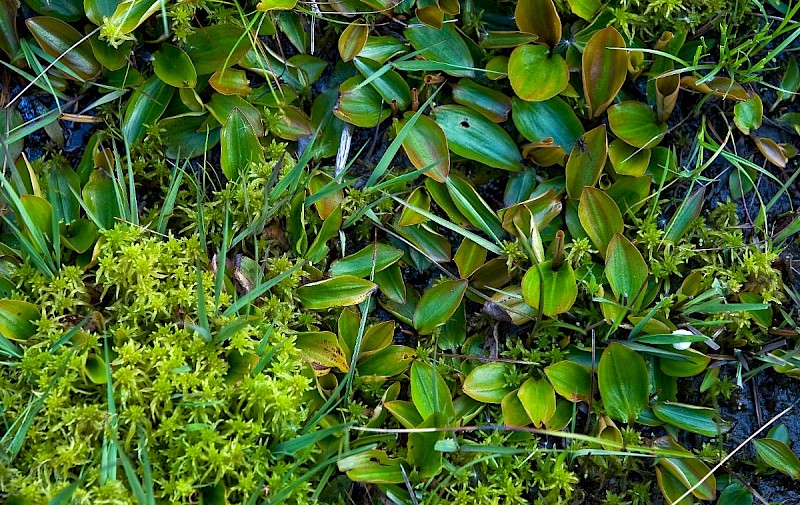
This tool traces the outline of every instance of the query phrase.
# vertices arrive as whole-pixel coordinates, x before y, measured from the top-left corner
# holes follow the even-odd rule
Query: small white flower
[[[691,346],[692,342],[686,341],[688,342],[682,342],[672,343],[673,347],[677,350],[688,350]],[[679,329],[672,332],[673,335],[678,335],[691,336],[695,335],[691,331],[683,329]]]

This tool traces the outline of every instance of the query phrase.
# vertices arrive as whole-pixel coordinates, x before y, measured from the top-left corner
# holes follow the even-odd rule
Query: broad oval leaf
[[[389,69],[371,80],[369,84],[378,92],[385,102],[390,104],[395,101],[398,110],[405,110],[411,103],[412,96],[410,88],[406,81],[400,74],[393,70]],[[381,70],[382,64],[368,59],[359,57],[354,59],[354,65],[365,78],[369,78]]]
[[[138,141],[144,133],[147,126],[153,125],[159,119],[166,109],[176,89],[163,82],[157,75],[153,75],[138,87],[127,104],[121,129],[123,136],[128,143],[132,144]]]
[[[649,107],[641,102],[631,101],[626,101],[608,108],[609,127],[615,135],[631,145],[640,148],[648,148],[656,146],[662,139],[668,129],[666,123],[660,123],[655,112]]]
[[[520,31],[533,34],[538,36],[538,41],[545,43],[552,48],[556,46],[561,40],[562,30],[561,22],[555,7],[553,0],[519,0],[516,6],[514,15],[515,21]]]
[[[295,347],[299,350],[302,357],[310,362],[313,368],[324,375],[326,369],[337,368],[342,372],[347,372],[350,368],[344,353],[340,347],[336,335],[331,332],[301,332],[296,335],[295,343]]]
[[[703,500],[714,500],[716,493],[716,481],[710,469],[705,463],[678,444],[670,437],[660,437],[654,442],[654,446],[674,452],[685,453],[686,457],[669,456],[658,460],[658,465],[678,480],[686,489],[695,488],[691,493],[697,498]]]
[[[338,41],[338,48],[342,61],[347,62],[353,60],[362,50],[366,44],[369,33],[369,26],[362,22],[351,22],[342,32]]]
[[[101,229],[110,229],[114,227],[117,222],[116,218],[121,217],[121,211],[118,203],[114,180],[103,171],[98,169],[92,172],[87,183],[83,188],[82,195],[87,211],[95,225]]]
[[[449,173],[450,159],[447,138],[439,125],[433,120],[427,116],[421,115],[410,129],[402,144],[403,149],[414,167],[418,169],[428,168],[425,175],[439,182],[444,182]],[[403,120],[398,122],[398,128],[405,128],[408,121],[414,114],[406,113]]]
[[[796,454],[784,443],[778,440],[768,438],[753,440],[754,447],[759,457],[770,466],[787,475],[796,480],[800,479],[800,460]]]
[[[384,101],[379,93],[371,86],[359,86],[364,82],[364,78],[359,75],[346,80],[339,87],[340,95],[339,100],[334,110],[334,114],[342,120],[362,128],[373,128],[389,117],[390,111],[382,106]]]
[[[650,162],[651,154],[651,149],[645,149],[637,148],[626,143],[620,139],[615,139],[609,147],[608,155],[615,172],[620,175],[633,176],[643,176]]]
[[[208,116],[204,113],[192,113],[175,117],[162,119],[159,123],[164,132],[161,137],[165,147],[165,155],[171,159],[189,159],[200,156],[218,144],[220,139],[220,127],[209,127],[206,121]]]
[[[530,102],[512,97],[512,118],[516,127],[525,138],[532,142],[540,142],[548,138],[553,138],[553,143],[563,148],[565,152],[569,153],[576,141],[584,132],[583,126],[573,110],[561,97],[554,97],[546,101]]]
[[[43,16],[29,18],[24,22],[44,52],[55,58],[60,58],[60,62],[76,74],[80,79],[89,80],[96,76],[101,71],[101,66],[95,57],[89,40],[69,24],[52,17]]]
[[[215,71],[209,79],[209,83],[214,90],[224,95],[232,95],[245,96],[249,95],[252,91],[249,80],[244,70],[232,68],[225,68]]]
[[[452,85],[452,96],[454,101],[458,104],[470,107],[483,115],[492,122],[501,123],[508,119],[508,115],[511,110],[511,100],[504,94],[493,89],[482,86],[467,78],[461,79],[457,84]]]
[[[411,366],[410,379],[411,398],[414,405],[422,418],[426,419],[436,412],[442,413],[447,420],[452,419],[455,413],[450,391],[440,373],[429,364],[416,359]]]
[[[638,353],[619,343],[612,343],[603,352],[597,368],[598,378],[598,386],[606,413],[613,419],[626,423],[633,423],[648,404],[649,382],[649,374],[644,360]]]
[[[649,274],[649,270],[643,256],[636,247],[620,233],[616,233],[610,242],[606,256],[606,263],[605,274],[616,298],[623,303],[636,308],[644,296],[645,288]]]
[[[84,0],[83,7],[87,18],[94,24],[99,26],[103,24],[103,18],[112,16],[120,2],[120,0]]]
[[[466,395],[480,402],[500,404],[505,396],[514,389],[508,386],[505,376],[511,371],[512,367],[510,364],[502,362],[495,362],[478,366],[470,372],[463,384],[463,390]]]
[[[84,11],[83,0],[60,0],[56,1],[50,0],[25,0],[25,4],[39,14],[46,16],[51,16],[66,22],[73,22],[78,21],[83,17]]]
[[[223,68],[228,68],[235,64],[247,54],[251,47],[250,40],[244,33],[243,29],[231,24],[215,24],[194,31],[186,40],[186,52],[193,63],[198,75],[207,75]]]
[[[480,162],[492,167],[517,172],[523,169],[521,153],[507,132],[474,110],[458,105],[446,105],[435,108],[432,114],[433,118],[443,131],[447,139],[450,150],[462,157]]]
[[[351,276],[345,275],[303,285],[295,290],[295,295],[302,305],[309,309],[324,309],[336,307],[355,305],[367,299],[378,286],[370,281]]]
[[[711,358],[700,352],[694,349],[678,350],[674,349],[670,351],[682,356],[685,360],[674,359],[670,359],[666,356],[659,358],[659,365],[662,372],[667,375],[673,377],[691,377],[702,373],[707,367],[710,362]]]
[[[538,428],[545,424],[552,418],[555,413],[556,407],[556,398],[554,389],[548,381],[544,379],[540,379],[528,378],[518,390],[517,395],[525,410],[533,424]]]
[[[242,172],[246,170],[250,162],[263,161],[262,149],[255,132],[252,126],[243,113],[237,108],[232,111],[228,118],[226,123],[222,128],[220,137],[221,157],[220,161],[222,171],[230,181],[237,180]]]
[[[384,244],[380,244],[374,245],[369,245],[357,252],[333,262],[330,267],[329,273],[331,277],[335,277],[345,275],[349,275],[357,277],[364,277],[369,276],[371,272],[378,272],[383,270],[398,261],[403,255],[402,251],[394,247]]]
[[[527,101],[542,101],[552,98],[564,90],[569,82],[569,71],[566,61],[559,55],[554,53],[546,46],[535,44],[529,44],[516,48],[511,54],[508,64],[508,74],[511,85],[517,96]]]
[[[596,32],[586,44],[582,57],[582,76],[584,92],[589,109],[589,119],[597,117],[604,112],[613,101],[623,84],[627,75],[628,59],[625,42],[617,30],[611,26],[609,26]]]
[[[584,134],[572,150],[566,165],[566,189],[570,198],[581,198],[585,186],[595,186],[599,180],[603,169],[605,165],[608,152],[608,145],[605,125],[601,125]]]
[[[107,19],[103,19],[103,33],[112,45],[117,45],[123,40],[131,38],[125,36],[132,32],[151,16],[162,9],[163,4],[163,0],[122,0],[117,6],[113,14]]]
[[[751,131],[757,129],[761,126],[763,114],[763,105],[759,95],[755,94],[746,101],[735,103],[734,110],[734,123],[743,134],[750,135]]]
[[[709,437],[715,437],[722,433],[723,434],[730,430],[731,425],[722,419],[718,419],[718,414],[715,409],[671,402],[654,402],[652,405],[653,412],[657,418],[666,423],[679,428],[693,433],[697,433]]]
[[[518,396],[517,391],[512,391],[505,396],[501,402],[501,409],[503,416],[503,424],[509,426],[526,426],[532,422]]]
[[[12,340],[19,341],[23,341],[28,339],[36,333],[37,328],[35,323],[41,318],[41,314],[37,306],[28,302],[17,300],[4,299],[0,301],[0,335]]]
[[[620,233],[624,230],[622,215],[616,203],[602,190],[591,187],[584,187],[578,207],[578,215],[581,225],[599,251],[601,255],[605,256],[608,246],[615,234]]]
[[[416,18],[411,20],[411,25],[403,33],[404,37],[409,41],[416,50],[422,50],[421,57],[427,60],[444,63],[453,66],[445,71],[447,74],[459,77],[474,77],[474,61],[467,45],[462,38],[456,31],[452,24],[445,24],[439,29],[420,24]]]
[[[430,334],[438,326],[445,323],[455,312],[462,300],[468,284],[467,280],[448,280],[440,283],[426,291],[418,303],[413,316],[413,327],[421,334]]]
[[[592,373],[588,368],[572,361],[565,360],[550,365],[543,370],[556,392],[571,402],[583,401],[588,402],[592,395]]]
[[[405,372],[414,360],[416,356],[414,349],[405,346],[395,345],[390,345],[370,355],[358,364],[357,368],[360,376],[364,377],[368,376],[375,377],[392,377]]]
[[[563,262],[558,270],[553,270],[553,262],[549,260],[530,267],[522,280],[522,293],[526,303],[537,311],[541,309],[544,315],[552,317],[569,310],[575,302],[578,292],[577,283],[575,273],[568,262]]]
[[[188,55],[179,47],[169,44],[161,44],[158,51],[153,54],[153,69],[156,75],[164,82],[174,87],[179,88],[183,87],[194,88],[197,83],[197,73],[194,65]]]

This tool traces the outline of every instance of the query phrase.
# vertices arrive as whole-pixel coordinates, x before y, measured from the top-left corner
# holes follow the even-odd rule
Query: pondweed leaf
[[[410,375],[411,399],[419,414],[424,419],[428,419],[433,413],[439,413],[443,415],[445,421],[452,419],[455,412],[450,391],[439,371],[429,364],[416,359],[412,364]]]
[[[93,79],[100,71],[101,67],[93,53],[91,45],[88,39],[84,39],[83,35],[70,25],[54,17],[40,16],[26,19],[25,23],[42,49],[49,55],[56,58],[79,77],[85,80]]]
[[[599,390],[605,411],[612,419],[630,424],[634,422],[648,403],[649,383],[649,375],[644,359],[635,351],[619,343],[611,343],[602,353],[597,369]]]
[[[500,362],[495,362],[478,366],[470,372],[463,384],[463,390],[466,395],[480,402],[500,404],[506,395],[514,389],[507,384],[506,375],[513,369],[511,364]]]
[[[603,190],[586,186],[582,191],[578,208],[578,215],[581,225],[601,254],[605,256],[608,246],[615,234],[623,232],[624,226],[622,215],[616,203]]]
[[[436,327],[445,323],[455,312],[462,300],[468,284],[466,280],[448,280],[438,284],[426,291],[418,303],[413,318],[413,325],[420,334],[430,334]]]
[[[446,136],[450,150],[462,157],[480,162],[489,166],[515,172],[523,170],[522,158],[518,148],[506,131],[477,112],[467,107],[456,105],[444,105],[434,109],[432,117],[441,128]]]
[[[309,309],[324,309],[328,308],[355,305],[362,302],[373,293],[377,286],[373,283],[367,280],[348,275],[341,276],[306,284],[296,289],[295,293],[300,303]]]
[[[569,68],[563,57],[555,53],[547,46],[536,44],[529,44],[515,48],[509,59],[508,66],[508,74],[511,85],[517,96],[527,101],[542,101],[547,100],[562,92],[567,87],[569,80]]]
[[[626,45],[623,38],[615,28],[610,26],[596,32],[585,46],[582,57],[582,77],[584,92],[590,111],[590,118],[595,118],[604,112],[613,101],[623,84],[627,75],[628,57],[625,50]]]

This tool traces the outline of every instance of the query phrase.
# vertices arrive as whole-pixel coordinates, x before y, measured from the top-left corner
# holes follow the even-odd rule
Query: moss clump
[[[265,485],[291,481],[305,471],[270,453],[269,445],[294,437],[308,414],[303,400],[311,381],[301,373],[301,361],[286,323],[258,317],[223,339],[217,338],[215,331],[233,319],[211,316],[212,339],[205,339],[196,331],[199,265],[205,299],[213,300],[213,274],[203,267],[206,261],[197,238],[163,240],[137,227],[120,225],[105,233],[94,275],[67,266],[51,281],[29,267],[19,267],[14,274],[23,298],[41,307],[43,315],[36,334],[22,345],[25,353],[17,364],[0,368],[0,404],[8,426],[27,418],[29,406],[42,396],[44,401],[11,465],[0,465],[0,490],[41,504],[80,478],[83,483],[73,496],[75,503],[135,503],[123,471],[102,467],[116,443],[143,480],[143,454],[150,462],[155,498],[162,503],[196,503],[198,494],[218,483],[224,484],[230,503],[241,503]],[[58,346],[57,342],[85,315],[95,315],[68,342]],[[291,501],[299,503],[306,501],[311,488],[299,485]],[[252,362],[269,355],[262,372],[252,373]],[[106,384],[105,356],[109,357],[110,385]],[[291,299],[283,298],[284,305],[291,306]]]

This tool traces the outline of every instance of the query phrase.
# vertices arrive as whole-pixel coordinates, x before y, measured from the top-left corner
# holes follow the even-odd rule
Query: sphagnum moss
[[[146,450],[152,470],[155,495],[160,502],[187,502],[197,499],[197,491],[219,482],[226,483],[232,503],[243,501],[261,485],[291,480],[294,469],[269,453],[266,446],[294,437],[308,415],[304,399],[311,382],[302,372],[289,328],[292,317],[254,319],[224,342],[214,345],[184,324],[196,318],[197,291],[195,267],[202,254],[196,239],[163,239],[135,226],[120,225],[105,233],[96,275],[91,277],[66,266],[56,278],[46,283],[38,272],[20,266],[14,274],[24,298],[42,307],[44,314],[18,365],[3,367],[0,376],[3,414],[10,424],[24,416],[26,406],[52,384],[44,405],[33,421],[15,464],[0,475],[0,489],[38,503],[47,501],[75,479],[82,478],[81,490],[73,495],[76,503],[136,503],[130,491],[121,482],[103,481],[97,460],[104,437],[115,437],[122,451],[135,461]],[[112,428],[104,384],[96,384],[86,376],[85,363],[88,355],[102,356],[106,338],[114,350],[110,366],[116,414]],[[255,355],[261,338],[272,324],[276,325],[262,354],[274,353],[262,373],[253,376],[248,371],[233,381],[227,355],[232,352]],[[88,325],[54,353],[49,350],[77,319],[96,310],[102,315],[103,327]],[[210,272],[202,277],[207,300],[212,299],[213,279]],[[87,295],[69,298],[65,290],[77,295],[91,290],[100,298],[89,308]],[[309,490],[301,485],[292,498],[302,503]],[[215,327],[231,320],[219,317],[212,321]],[[284,298],[281,304],[291,307],[291,299]]]

